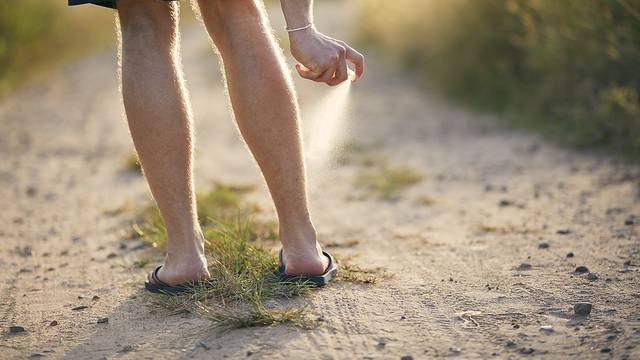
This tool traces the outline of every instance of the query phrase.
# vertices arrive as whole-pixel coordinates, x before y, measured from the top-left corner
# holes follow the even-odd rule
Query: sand
[[[0,358],[15,359],[33,356],[74,359],[120,358],[124,359],[233,358],[272,359],[417,359],[454,356],[462,358],[640,358],[640,246],[638,235],[640,217],[640,169],[603,155],[566,150],[531,134],[503,128],[496,119],[467,112],[417,87],[410,75],[397,74],[371,53],[365,78],[352,89],[346,139],[365,148],[351,154],[347,163],[327,169],[310,168],[310,201],[321,241],[338,245],[328,249],[364,267],[383,267],[395,276],[371,285],[339,283],[305,297],[313,315],[322,319],[317,329],[305,330],[286,325],[223,332],[207,321],[188,315],[170,314],[152,305],[141,288],[144,275],[153,264],[139,270],[132,264],[147,253],[125,237],[137,206],[149,200],[145,179],[124,169],[124,160],[132,148],[117,87],[115,55],[104,51],[85,58],[0,100]],[[235,129],[217,70],[218,65],[199,26],[184,28],[184,60],[197,123],[197,187],[205,190],[213,180],[259,185],[253,198],[269,209],[269,198],[258,172]],[[393,165],[407,165],[424,176],[422,181],[389,201],[365,195],[355,184],[366,163],[384,158]],[[296,79],[304,114],[327,89]],[[347,29],[329,26],[341,17],[329,16],[322,8],[317,17],[330,34],[346,34]],[[589,317],[575,317],[573,306],[581,301],[593,304]],[[577,266],[586,266],[593,275],[573,273]],[[25,332],[9,333],[13,325],[23,326]]]

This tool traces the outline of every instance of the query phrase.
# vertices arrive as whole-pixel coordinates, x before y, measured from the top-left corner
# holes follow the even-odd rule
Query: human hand
[[[349,78],[349,72],[347,62],[353,63],[355,70],[355,76],[352,81],[357,81],[362,75],[364,71],[364,57],[358,52],[342,41],[327,36],[315,30],[314,26],[310,28],[290,33],[291,53],[298,62],[296,68],[301,77],[313,81],[325,83],[331,86],[338,85]]]

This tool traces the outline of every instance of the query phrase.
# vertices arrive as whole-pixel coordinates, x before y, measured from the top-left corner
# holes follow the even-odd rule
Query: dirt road
[[[396,276],[372,285],[340,283],[313,293],[306,299],[313,313],[324,320],[317,329],[305,330],[285,325],[221,332],[208,321],[184,315],[172,315],[151,306],[141,287],[145,271],[132,265],[141,255],[134,242],[124,240],[135,205],[149,200],[144,179],[123,169],[125,159],[132,149],[117,88],[115,55],[100,52],[73,64],[51,77],[23,88],[0,103],[0,358],[37,357],[79,359],[119,358],[128,359],[224,358],[291,359],[419,359],[454,356],[462,358],[640,358],[640,169],[603,157],[564,150],[533,136],[501,128],[493,119],[465,112],[419,90],[408,76],[396,76],[371,54],[367,76],[352,91],[348,141],[363,146],[349,155],[349,163],[327,169],[310,169],[312,209],[322,241],[346,245],[332,250],[363,266],[384,267]],[[236,134],[218,73],[218,64],[200,27],[185,27],[183,41],[185,66],[197,124],[197,185],[206,189],[212,180],[261,185],[255,200],[269,204],[256,167]],[[384,158],[394,166],[405,166],[421,174],[424,179],[391,202],[363,195],[355,183],[368,164]],[[297,81],[304,113],[328,88]],[[574,303],[592,303],[591,315],[574,317]],[[10,333],[10,326],[23,326],[24,332]],[[329,33],[338,34],[345,31],[324,25]],[[576,266],[589,267],[586,273],[575,274]],[[339,21],[320,12],[318,19]]]

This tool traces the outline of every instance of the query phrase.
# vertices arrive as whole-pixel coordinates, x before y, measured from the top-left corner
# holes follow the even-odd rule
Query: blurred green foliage
[[[539,130],[571,144],[590,147],[606,147],[634,157],[640,154],[640,0],[449,0],[445,1],[433,0],[361,0],[360,38],[363,42],[374,45],[393,55],[401,64],[446,93],[478,109],[500,111],[514,124]]]
[[[113,12],[91,6],[68,8],[63,0],[26,0],[12,1],[0,1],[0,96],[26,79],[55,65],[79,55],[87,50],[110,43],[109,40],[114,38]]]

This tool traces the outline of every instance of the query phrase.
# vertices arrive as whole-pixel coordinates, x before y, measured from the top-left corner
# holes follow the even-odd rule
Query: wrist
[[[294,42],[303,41],[308,38],[312,36],[315,36],[316,32],[315,25],[314,27],[313,25],[306,28],[295,31],[289,31],[288,33],[290,41],[290,42]]]

